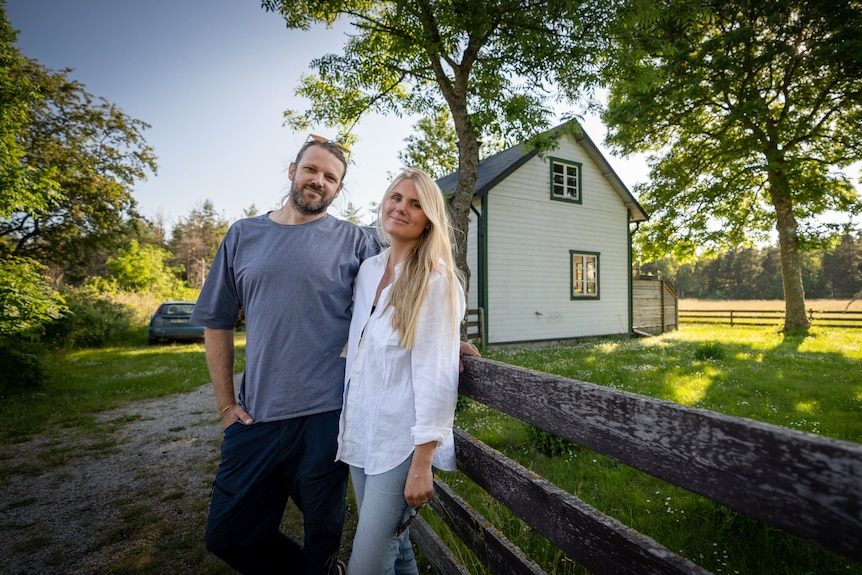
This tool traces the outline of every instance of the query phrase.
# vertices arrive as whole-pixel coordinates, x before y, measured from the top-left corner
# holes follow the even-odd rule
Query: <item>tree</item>
[[[605,41],[601,30],[607,22],[613,0],[593,0],[583,3],[560,0],[496,0],[488,3],[471,0],[394,0],[373,2],[369,0],[263,0],[264,9],[281,14],[290,28],[307,29],[314,23],[330,24],[343,15],[351,21],[357,32],[348,39],[342,55],[329,54],[312,62],[318,74],[304,76],[296,93],[310,100],[311,108],[305,112],[286,111],[287,125],[296,130],[305,130],[317,123],[338,127],[342,138],[349,141],[351,131],[360,119],[371,112],[430,115],[445,105],[451,115],[458,141],[459,180],[448,205],[456,233],[466,234],[479,162],[479,141],[485,136],[525,141],[546,128],[552,116],[551,98],[575,103],[597,79],[597,64]],[[469,280],[465,242],[458,240],[455,261]],[[537,145],[550,146],[551,142],[536,140]]]
[[[398,153],[399,159],[405,167],[412,167],[421,169],[436,179],[443,177],[458,170],[458,139],[448,108],[443,107],[430,115],[419,119],[413,127],[416,133],[405,138],[406,146],[405,150]],[[480,159],[490,156],[515,144],[510,138],[494,138],[489,141],[487,137],[479,142]]]
[[[25,162],[26,149],[19,137],[28,121],[31,106],[38,102],[41,97],[38,88],[26,73],[28,62],[13,45],[18,35],[6,17],[4,5],[0,4],[0,191],[0,218],[7,218],[16,211],[28,208],[40,212],[44,211],[56,192],[56,183],[52,180],[53,170],[36,167]]]
[[[448,108],[443,107],[437,112],[419,119],[414,126],[415,133],[405,138],[406,148],[397,155],[399,159],[405,167],[414,167],[424,171],[436,179],[457,171],[458,167],[458,150],[457,137]]]
[[[0,219],[6,218],[19,210],[30,207],[37,212],[44,212],[49,202],[55,198],[57,185],[52,179],[53,170],[30,165],[26,160],[27,149],[20,136],[29,120],[31,107],[38,103],[40,96],[38,88],[27,75],[28,62],[13,45],[17,36],[6,15],[4,3],[0,3]],[[29,331],[37,332],[48,322],[61,316],[66,309],[63,299],[43,281],[44,266],[29,258],[12,256],[4,247],[3,239],[0,235],[0,355],[21,355],[21,335]],[[11,364],[4,358],[2,362],[7,367]]]
[[[77,82],[69,79],[69,70],[54,72],[29,59],[22,72],[24,78],[38,88],[42,98],[29,104],[27,119],[16,137],[26,151],[22,161],[30,169],[51,175],[57,191],[44,202],[22,202],[0,222],[0,249],[16,256],[31,258],[58,270],[71,284],[83,281],[97,259],[126,244],[140,219],[132,193],[133,183],[156,171],[155,156],[141,134],[148,125],[125,114],[115,105],[101,99],[97,101]]]
[[[652,215],[652,222],[642,227],[638,246],[654,257],[673,251],[682,258],[697,252],[747,244],[764,236],[772,227],[777,231],[786,309],[784,330],[808,330],[799,251],[818,235],[811,218],[828,210],[855,212],[860,209],[859,197],[841,169],[862,160],[862,13],[858,0],[709,0],[695,3],[679,0],[643,3],[643,11],[632,10],[630,19],[619,25],[619,42],[606,73],[610,83],[609,102],[604,118],[610,129],[609,140],[621,153],[651,152],[651,182],[636,189],[644,206]]]
[[[852,298],[862,290],[862,239],[848,232],[841,236],[840,243],[830,252],[823,255],[823,270],[831,289],[831,297],[840,298]]]
[[[216,212],[211,200],[207,199],[203,203],[200,208],[193,208],[188,216],[182,219],[174,227],[169,245],[175,256],[175,262],[183,265],[186,272],[186,278],[192,287],[201,288],[207,273],[207,265],[215,256],[217,249],[229,226],[228,222]]]
[[[342,218],[348,221],[357,225],[361,225],[360,215],[361,209],[353,204],[352,202],[348,202],[346,206],[342,210],[340,214]]]
[[[114,257],[108,258],[106,265],[117,284],[121,289],[138,292],[149,292],[155,294],[168,295],[179,290],[182,286],[176,274],[178,270],[170,268],[167,262],[173,255],[164,248],[151,244],[141,246],[136,240],[132,240],[129,246]]]
[[[42,275],[44,266],[28,258],[0,257],[0,339],[13,335],[19,336],[27,331],[40,329],[48,322],[61,316],[67,310],[63,298],[43,281]]]

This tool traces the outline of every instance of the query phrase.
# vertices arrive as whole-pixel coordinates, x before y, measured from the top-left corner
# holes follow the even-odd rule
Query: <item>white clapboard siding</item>
[[[629,332],[629,302],[628,215],[621,199],[578,144],[566,139],[559,149],[543,158],[535,156],[490,191],[487,200],[487,300],[488,343],[499,343],[561,339]],[[580,162],[582,166],[582,204],[550,200],[550,166],[547,156]],[[599,299],[571,299],[570,251],[599,253]],[[470,258],[471,266],[475,261],[476,247],[474,242]],[[475,292],[471,283],[471,303]]]

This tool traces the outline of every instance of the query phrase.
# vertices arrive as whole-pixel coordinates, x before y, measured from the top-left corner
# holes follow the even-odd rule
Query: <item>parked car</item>
[[[203,341],[205,327],[201,325],[190,324],[190,319],[195,303],[191,301],[169,301],[161,304],[151,318],[148,330],[148,338],[150,346],[161,342],[178,341]]]

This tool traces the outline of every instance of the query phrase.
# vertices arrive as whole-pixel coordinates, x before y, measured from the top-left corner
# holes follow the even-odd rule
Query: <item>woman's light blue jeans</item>
[[[394,535],[408,506],[404,497],[405,484],[412,460],[412,455],[396,468],[383,474],[373,475],[366,475],[363,468],[349,466],[359,513],[359,517],[348,567],[348,575],[419,575],[409,536],[409,529],[396,538]]]

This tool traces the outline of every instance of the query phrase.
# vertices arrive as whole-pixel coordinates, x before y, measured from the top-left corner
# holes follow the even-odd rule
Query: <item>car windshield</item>
[[[192,303],[185,303],[183,304],[179,303],[177,304],[170,304],[164,308],[163,313],[167,315],[189,315],[193,312],[194,304]]]

